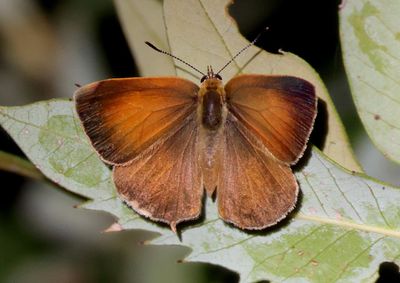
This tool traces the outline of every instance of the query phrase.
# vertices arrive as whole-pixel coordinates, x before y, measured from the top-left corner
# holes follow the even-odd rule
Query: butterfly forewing
[[[203,189],[201,179],[201,173],[198,164],[199,154],[197,145],[198,133],[198,128],[196,118],[196,113],[192,113],[189,117],[182,121],[177,130],[160,145],[149,149],[144,152],[139,160],[135,160],[127,166],[118,166],[114,167],[113,178],[120,196],[134,209],[139,213],[154,220],[161,221],[169,224],[174,231],[177,223],[186,220],[197,218],[201,211],[201,202],[203,193]]]
[[[248,75],[241,75],[234,78],[227,83],[225,87],[228,109],[249,131],[253,133],[272,154],[277,159],[285,163],[292,164],[296,162],[302,155],[311,132],[316,114],[316,97],[314,87],[308,82],[302,79],[294,77],[282,76]]]
[[[79,89],[74,95],[76,108],[85,130],[95,149],[104,160],[111,164],[125,164],[139,155],[146,149],[158,142],[162,142],[164,138],[173,133],[174,129],[181,125],[189,115],[196,111],[198,86],[187,80],[173,77],[167,78],[141,78],[111,79],[90,84]]]
[[[221,218],[243,229],[262,229],[277,223],[281,219],[285,217],[294,207],[296,202],[298,191],[298,186],[294,176],[289,166],[275,160],[270,153],[259,146],[258,137],[251,132],[238,120],[229,112],[226,120],[224,140],[223,145],[223,160],[224,166],[222,167],[217,190],[217,196],[219,213]]]

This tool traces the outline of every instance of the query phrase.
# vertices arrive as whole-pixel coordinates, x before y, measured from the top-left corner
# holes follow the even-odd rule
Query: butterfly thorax
[[[207,78],[202,84],[199,93],[201,104],[201,122],[204,127],[209,130],[214,131],[218,129],[221,125],[223,121],[223,110],[225,98],[225,92],[221,80],[217,78]]]

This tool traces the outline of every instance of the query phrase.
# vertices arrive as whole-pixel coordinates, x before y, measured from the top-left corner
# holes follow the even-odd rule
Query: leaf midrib
[[[296,219],[300,219],[313,222],[333,225],[335,226],[354,229],[355,230],[375,233],[397,238],[400,238],[400,231],[392,230],[385,228],[363,224],[360,224],[349,221],[343,220],[338,220],[320,217],[318,216],[307,215],[302,213],[298,213],[296,217]]]

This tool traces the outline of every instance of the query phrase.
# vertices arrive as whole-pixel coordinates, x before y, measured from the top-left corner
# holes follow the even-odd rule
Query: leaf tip
[[[103,233],[116,232],[122,231],[123,229],[123,227],[117,222],[113,222],[115,223],[111,224],[108,228],[103,231]]]

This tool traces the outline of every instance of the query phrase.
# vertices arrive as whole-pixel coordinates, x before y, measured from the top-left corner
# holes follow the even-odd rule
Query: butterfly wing
[[[317,111],[317,100],[313,85],[302,79],[294,77],[284,76],[242,75],[234,78],[227,83],[225,87],[228,109],[247,129],[260,139],[262,143],[272,154],[276,158],[284,163],[293,164],[300,158],[304,151],[311,132]]]
[[[118,192],[123,199],[137,212],[153,220],[164,222],[169,224],[174,232],[176,232],[176,226],[179,222],[196,218],[200,215],[203,190],[201,175],[198,164],[199,157],[198,146],[198,127],[195,112],[187,118],[181,122],[179,129],[175,132],[162,143],[155,147],[151,147],[142,154],[140,159],[136,159],[126,166],[118,166],[114,167],[113,176]]]
[[[225,127],[223,147],[223,160],[224,166],[222,166],[218,184],[217,195],[219,214],[221,218],[243,229],[262,229],[275,224],[286,216],[294,207],[296,202],[298,191],[298,186],[294,176],[289,166],[280,162],[277,162],[275,158],[259,144],[258,138],[250,131],[236,118],[230,113],[228,113]]]
[[[116,165],[128,163],[146,149],[173,133],[176,128],[192,113],[196,111],[198,86],[187,80],[173,77],[167,78],[141,78],[111,79],[93,83],[78,89],[74,95],[76,110],[86,132],[91,141],[93,146],[105,162]]]

